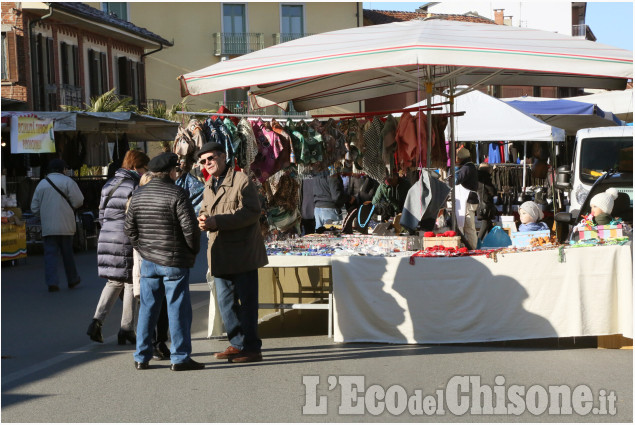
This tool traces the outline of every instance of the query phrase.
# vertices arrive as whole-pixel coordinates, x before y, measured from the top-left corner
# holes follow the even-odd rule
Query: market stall
[[[562,259],[558,249],[497,255],[496,260],[482,256],[451,258],[416,258],[412,266],[408,257],[379,258],[334,256],[332,262],[334,285],[334,321],[336,342],[441,343],[462,343],[542,338],[621,334],[632,339],[633,331],[632,284],[632,246],[606,246],[566,249]]]
[[[67,163],[84,197],[83,207],[77,213],[76,248],[86,249],[89,241],[96,241],[97,233],[95,222],[101,189],[106,180],[108,166],[116,159],[120,160],[133,142],[139,148],[147,151],[146,141],[174,140],[179,123],[131,112],[87,112],[83,111],[61,112],[37,111],[2,111],[3,189],[7,196],[11,195],[21,213],[27,242],[34,247],[42,243],[39,219],[29,213],[31,199],[36,186],[44,176],[48,162],[54,158],[61,158]]]

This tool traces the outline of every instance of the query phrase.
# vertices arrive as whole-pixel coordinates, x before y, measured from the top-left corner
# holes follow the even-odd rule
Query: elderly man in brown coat
[[[231,344],[224,352],[216,353],[214,357],[236,363],[254,362],[262,360],[261,347],[262,343],[258,336],[257,326],[258,316],[258,268],[268,264],[265,246],[260,230],[259,220],[261,213],[261,208],[256,187],[246,174],[235,170],[226,161],[226,155],[223,144],[208,142],[196,153],[203,168],[210,176],[206,183],[199,218],[199,229],[209,232],[208,259],[211,274],[214,278],[220,312]]]

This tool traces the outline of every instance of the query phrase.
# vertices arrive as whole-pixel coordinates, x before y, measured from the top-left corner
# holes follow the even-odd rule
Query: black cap
[[[149,161],[148,166],[148,170],[154,172],[168,172],[179,164],[179,158],[177,154],[169,152],[165,152],[156,156]]]
[[[225,148],[222,144],[215,142],[206,142],[197,153],[197,159],[198,157],[199,159],[202,154],[211,152],[216,151],[220,152],[225,153]]]
[[[61,159],[54,159],[49,162],[48,166],[48,170],[52,172],[53,171],[63,171],[63,170],[68,168],[68,167],[65,161]]]

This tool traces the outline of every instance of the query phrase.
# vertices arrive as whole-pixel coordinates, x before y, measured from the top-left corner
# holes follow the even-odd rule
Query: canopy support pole
[[[431,158],[432,124],[432,112],[429,106],[431,104],[431,100],[433,88],[433,83],[428,79],[425,84],[426,96],[426,104],[428,107],[426,114],[427,118],[427,147],[426,166],[429,170],[431,167]]]
[[[524,149],[523,170],[523,186],[522,190],[523,196],[525,195],[526,191],[526,187],[527,161],[527,141],[524,141]]]
[[[455,144],[454,123],[454,119],[452,116],[450,119],[450,172],[451,198],[451,230],[456,231],[456,215],[455,182]],[[451,116],[454,112],[454,84],[450,83],[449,89],[450,111]]]

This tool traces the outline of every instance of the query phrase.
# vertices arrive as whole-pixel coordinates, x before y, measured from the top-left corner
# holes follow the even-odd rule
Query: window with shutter
[[[101,93],[99,94],[102,94],[108,91],[108,85],[107,58],[106,53],[100,53],[101,78]]]
[[[137,64],[138,74],[137,72],[138,78],[139,95],[138,104],[146,103],[147,99],[146,98],[145,73],[145,64],[141,62]]]
[[[62,70],[61,71],[61,80],[62,84],[71,84],[70,79],[70,68],[72,65],[69,60],[68,53],[68,44],[64,42],[60,42],[60,52],[61,66]]]

